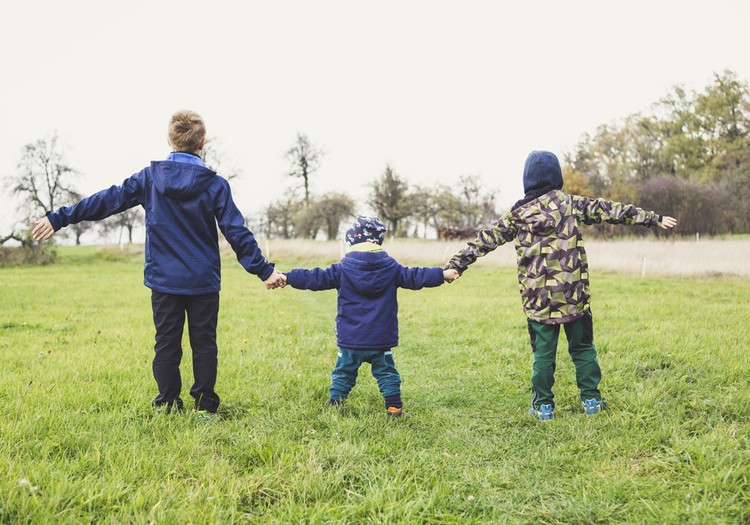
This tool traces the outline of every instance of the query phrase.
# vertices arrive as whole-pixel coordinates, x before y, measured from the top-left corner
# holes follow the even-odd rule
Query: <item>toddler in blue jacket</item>
[[[36,222],[32,235],[37,241],[46,240],[63,227],[83,221],[99,220],[139,205],[145,209],[145,249],[144,284],[152,290],[152,311],[156,331],[153,370],[159,393],[153,401],[153,406],[165,408],[166,412],[182,409],[180,366],[182,354],[181,342],[186,315],[193,358],[194,383],[189,393],[195,400],[196,413],[208,419],[216,412],[220,399],[214,388],[217,374],[217,353],[216,332],[218,316],[221,265],[217,225],[235,252],[239,262],[246,270],[262,279],[269,289],[283,285],[282,275],[263,256],[252,233],[245,227],[243,216],[234,203],[228,182],[206,166],[200,156],[207,140],[204,120],[194,111],[183,110],[173,114],[169,122],[168,141],[174,150],[164,161],[155,161],[117,186],[113,186],[88,197],[69,207],[62,207]]]
[[[297,289],[318,290],[338,289],[336,326],[337,342],[339,347],[338,356],[331,380],[329,405],[334,406],[342,403],[355,385],[360,366],[365,362],[370,363],[372,373],[384,398],[387,412],[393,416],[401,416],[403,409],[400,387],[401,379],[393,361],[392,348],[398,345],[398,315],[397,288],[418,290],[424,287],[435,287],[459,278],[456,270],[444,270],[440,267],[408,268],[401,265],[381,248],[387,228],[377,218],[358,216],[356,221],[346,233],[346,240],[349,250],[342,260],[325,269],[294,269],[282,276],[286,283]]]

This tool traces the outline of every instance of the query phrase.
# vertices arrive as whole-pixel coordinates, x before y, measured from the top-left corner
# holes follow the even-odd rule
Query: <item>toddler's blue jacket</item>
[[[435,287],[443,284],[443,271],[441,267],[408,268],[401,265],[384,251],[366,252],[353,251],[345,255],[340,262],[332,265],[326,269],[294,269],[287,274],[287,283],[297,289],[317,290],[338,289],[338,304],[336,322],[336,329],[338,346],[351,349],[389,349],[398,345],[398,314],[397,291],[398,287],[415,290],[425,287]]]
[[[207,167],[198,156],[186,153],[173,153],[164,161],[157,161],[127,179],[119,186],[113,186],[88,197],[69,207],[63,207],[47,216],[56,231],[65,226],[87,220],[99,220],[139,205],[145,209],[145,248],[144,285],[157,292],[181,295],[200,295],[219,292],[221,279],[221,265],[217,225],[235,252],[239,262],[248,271],[265,280],[273,273],[273,265],[264,258],[252,233],[245,227],[242,215],[234,203],[228,182]]]

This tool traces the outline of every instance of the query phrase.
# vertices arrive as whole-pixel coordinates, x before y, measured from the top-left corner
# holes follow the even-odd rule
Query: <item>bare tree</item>
[[[25,240],[17,234],[15,232],[11,232],[10,234],[0,237],[0,246],[4,245],[7,241],[14,240],[23,244],[24,244]]]
[[[484,190],[481,178],[477,175],[472,176],[464,176],[459,178],[461,188],[459,206],[459,210],[461,213],[461,224],[457,225],[463,228],[478,228],[488,223],[496,217],[495,202],[494,192],[489,190]]]
[[[209,139],[207,138],[203,149],[201,153],[201,157],[205,164],[212,170],[218,173],[227,180],[231,180],[237,178],[241,175],[241,170],[227,160],[227,156],[218,140],[214,138]]]
[[[310,176],[320,167],[320,159],[323,155],[323,151],[311,144],[310,140],[306,135],[297,133],[295,144],[286,152],[285,158],[291,162],[291,169],[288,175],[293,177],[297,177],[303,179],[305,204],[307,207],[310,203],[309,182]]]
[[[64,161],[63,147],[59,144],[57,134],[53,133],[49,138],[40,139],[23,147],[18,167],[18,173],[9,180],[13,193],[20,198],[19,210],[27,220],[35,216],[41,216],[51,212],[58,208],[64,201],[71,200],[76,193],[70,180],[78,173]]]

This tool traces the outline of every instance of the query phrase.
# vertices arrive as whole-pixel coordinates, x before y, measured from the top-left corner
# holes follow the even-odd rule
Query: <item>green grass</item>
[[[604,374],[602,389],[610,410],[592,418],[581,413],[571,362],[562,340],[556,378],[556,421],[541,424],[528,416],[531,353],[513,269],[474,268],[455,284],[417,292],[400,291],[401,345],[395,350],[407,416],[390,420],[368,369],[364,369],[346,407],[340,411],[324,407],[336,350],[333,328],[336,292],[267,291],[232,260],[225,260],[219,331],[220,422],[202,423],[188,416],[153,413],[149,405],[157,390],[151,372],[153,336],[149,292],[142,284],[141,257],[102,256],[89,249],[60,249],[56,265],[0,269],[0,396],[4,416],[0,423],[0,523],[697,523],[748,523],[750,519],[750,363],[747,358],[749,282],[738,279],[648,279],[593,272],[592,286],[595,338]],[[187,339],[182,380],[188,390],[192,377]]]

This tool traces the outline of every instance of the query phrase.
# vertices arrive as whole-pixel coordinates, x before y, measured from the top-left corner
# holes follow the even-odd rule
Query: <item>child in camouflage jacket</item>
[[[514,204],[511,211],[478,233],[478,237],[452,258],[446,267],[462,273],[475,261],[506,242],[515,241],[522,306],[526,315],[534,359],[531,379],[532,387],[532,406],[529,413],[542,420],[552,419],[554,406],[553,387],[559,329],[562,324],[568,340],[569,352],[575,365],[577,382],[583,407],[587,414],[595,414],[604,407],[598,387],[602,376],[594,344],[587,261],[579,223],[590,224],[605,222],[616,224],[651,226],[658,225],[666,230],[676,224],[675,219],[640,209],[633,205],[567,194],[561,191],[563,180],[560,163],[552,152],[534,151],[527,157],[523,176],[525,197]]]

